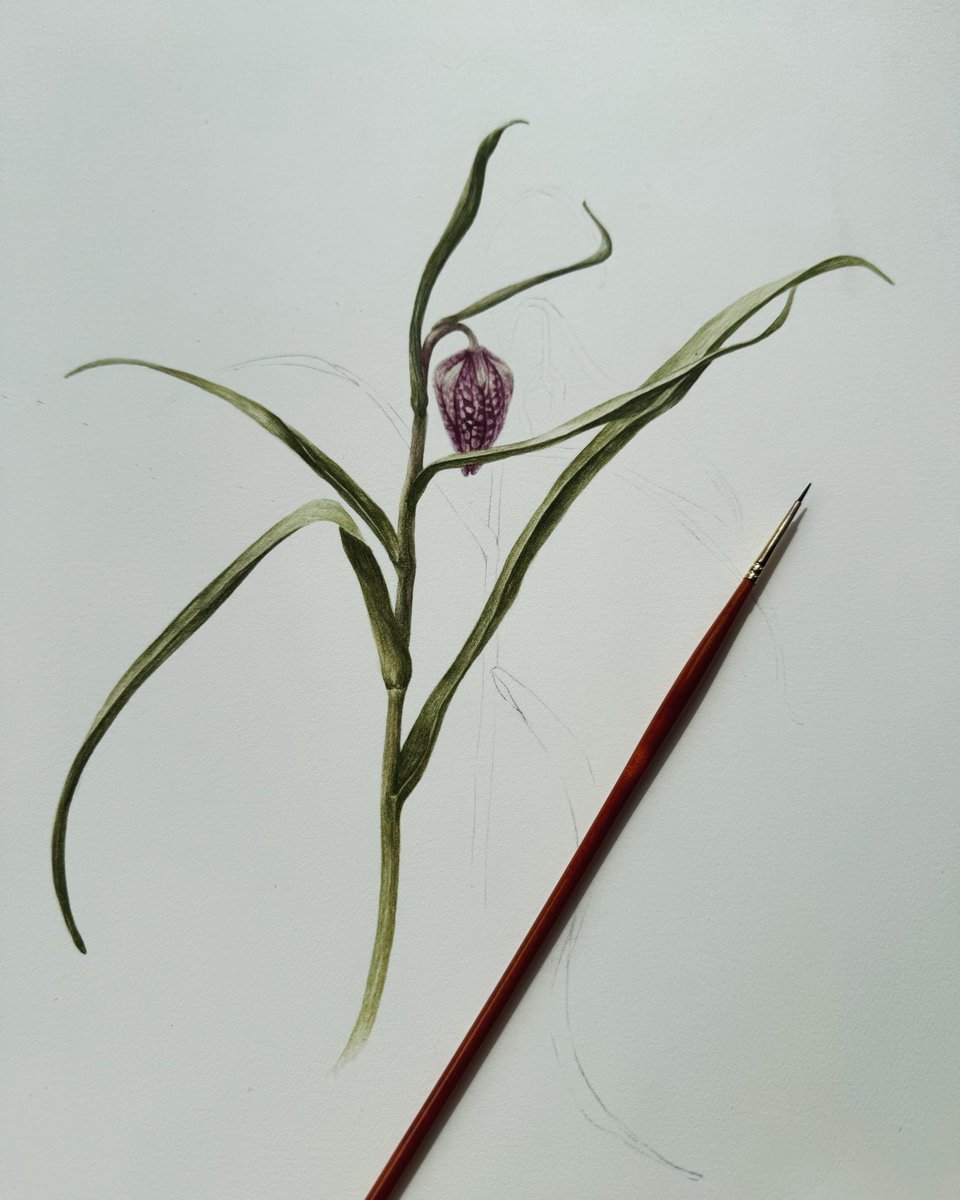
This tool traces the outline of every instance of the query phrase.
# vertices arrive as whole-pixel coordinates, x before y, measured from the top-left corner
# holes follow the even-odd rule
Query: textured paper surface
[[[13,5],[4,38],[3,339],[2,1149],[0,1191],[19,1200],[309,1200],[363,1196],[529,922],[676,670],[794,495],[812,478],[808,513],[682,739],[604,863],[567,939],[559,941],[405,1193],[411,1200],[652,1196],[663,1199],[954,1197],[959,1185],[957,646],[957,18],[949,9],[884,3],[269,4],[106,3]],[[578,205],[586,198],[611,230],[615,254],[604,267],[552,283],[475,322],[517,376],[505,437],[522,438],[638,383],[716,311],[750,288],[836,252],[866,255],[897,281],[844,271],[807,284],[781,334],[712,368],[678,409],[651,425],[575,506],[537,561],[493,651],[461,688],[426,778],[406,809],[398,937],[379,1023],[359,1060],[333,1071],[359,1001],[375,914],[378,773],[383,696],[362,610],[332,530],[309,529],[278,551],[133,700],[92,760],[77,796],[68,863],[90,955],[75,953],[56,910],[47,862],[52,810],[70,758],[113,681],[184,603],[275,519],[324,491],[299,461],[227,407],[172,380],[118,368],[63,381],[66,370],[100,355],[136,355],[198,372],[257,396],[342,459],[391,510],[402,475],[403,446],[381,404],[406,406],[406,326],[417,278],[459,192],[478,139],[508,118],[526,117],[493,159],[482,213],[437,290],[436,314],[516,277],[589,253],[595,236]],[[549,451],[448,480],[422,509],[414,700],[422,699],[467,632],[495,562],[562,465]],[[448,449],[435,418],[427,455]]]

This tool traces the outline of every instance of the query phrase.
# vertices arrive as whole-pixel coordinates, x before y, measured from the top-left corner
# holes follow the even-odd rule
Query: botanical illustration
[[[309,438],[260,403],[225,386],[187,372],[141,360],[112,358],[84,364],[70,374],[110,365],[131,365],[161,372],[226,401],[284,443],[338,495],[308,502],[270,527],[201,591],[139,656],[109,694],[70,767],[56,813],[52,843],[53,880],[65,922],[79,951],[86,952],[68,893],[65,852],[69,813],[84,767],[103,736],[142,683],[215,612],[273,548],[311,522],[332,522],[357,580],[369,620],[385,692],[385,718],[379,803],[381,855],[376,931],[363,996],[344,1054],[354,1053],[370,1035],[380,1006],[393,944],[399,885],[402,811],[423,777],[456,689],[498,630],[538,553],[580,493],[646,425],[682,400],[713,360],[763,341],[785,325],[798,287],[819,274],[857,265],[886,276],[864,258],[833,256],[749,292],[706,322],[683,346],[642,383],[530,438],[500,443],[516,384],[510,367],[478,337],[474,319],[523,292],[562,276],[603,263],[613,252],[608,231],[585,203],[584,209],[600,240],[594,253],[578,261],[507,285],[427,324],[432,293],[442,270],[473,224],[481,202],[488,163],[511,122],[490,133],[478,147],[465,186],[448,223],[426,263],[414,297],[409,330],[409,385],[412,414],[405,476],[392,518],[356,479]],[[464,643],[417,713],[404,712],[413,666],[410,652],[417,570],[416,510],[431,484],[445,470],[473,476],[487,463],[532,454],[585,434],[591,434],[561,471],[509,550]],[[425,462],[426,434],[432,411],[431,391],[438,415],[456,452]],[[762,308],[782,297],[782,306],[764,330],[745,340],[732,342],[733,335]],[[467,344],[440,359],[439,343],[458,334]],[[368,539],[378,542],[389,565],[389,583]]]

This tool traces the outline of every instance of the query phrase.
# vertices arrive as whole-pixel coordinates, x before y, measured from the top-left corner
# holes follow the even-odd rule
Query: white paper
[[[3,51],[3,540],[3,1195],[23,1200],[343,1200],[364,1195],[499,974],[684,659],[801,486],[813,480],[806,515],[686,730],[609,854],[581,905],[405,1190],[410,1200],[653,1196],[667,1200],[952,1198],[960,1185],[957,725],[957,268],[957,15],[946,5],[791,3],[241,4],[100,1],[11,5]],[[374,926],[378,860],[378,780],[384,697],[361,603],[332,527],[306,530],[277,550],[137,695],[90,759],[71,816],[67,867],[89,955],[73,949],[54,900],[48,860],[51,822],[64,774],[100,703],[130,662],[193,595],[269,525],[306,500],[332,493],[284,447],[220,401],[171,379],[121,366],[63,379],[79,363],[110,355],[144,358],[219,380],[268,404],[342,462],[393,515],[405,464],[407,326],[416,283],[486,132],[517,116],[490,164],[481,213],[438,284],[431,319],[517,278],[585,256],[596,245],[584,198],[611,231],[615,253],[605,265],[555,281],[474,320],[478,336],[513,366],[517,382],[504,439],[525,437],[639,383],[710,316],[751,288],[836,253],[864,254],[897,282],[843,270],[805,284],[782,332],[712,367],[678,408],[649,426],[581,496],[536,561],[498,637],[454,700],[427,775],[404,811],[398,934],[378,1026],[356,1062],[334,1069],[359,1003]],[[565,461],[562,448],[443,478],[420,510],[412,714],[458,649],[512,540]],[[450,450],[433,410],[427,458]]]

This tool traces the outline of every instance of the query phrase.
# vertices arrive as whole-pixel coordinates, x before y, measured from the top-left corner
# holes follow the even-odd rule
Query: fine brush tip
[[[798,514],[802,503],[812,484],[808,483],[799,496],[793,503],[755,561],[745,578],[750,581],[755,581],[760,575],[773,554],[775,549]]]

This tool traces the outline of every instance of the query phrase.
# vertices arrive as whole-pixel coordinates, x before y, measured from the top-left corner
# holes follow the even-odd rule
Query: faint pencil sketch
[[[381,863],[376,932],[361,1004],[343,1054],[352,1055],[370,1035],[381,1001],[394,938],[399,884],[402,810],[424,776],[452,698],[467,673],[491,642],[517,595],[532,562],[580,493],[648,423],[680,403],[712,361],[770,338],[786,323],[798,286],[826,272],[858,265],[887,278],[866,259],[845,255],[831,257],[751,291],[710,319],[641,385],[522,440],[499,443],[515,387],[508,362],[480,341],[469,322],[527,290],[607,261],[613,251],[609,232],[586,204],[582,207],[600,244],[575,262],[506,285],[426,325],[433,288],[451,256],[472,227],[481,203],[488,164],[507,128],[526,122],[511,122],[493,131],[480,144],[449,222],[428,259],[414,297],[409,330],[410,413],[405,419],[384,408],[395,435],[405,440],[407,465],[394,520],[354,477],[314,442],[262,404],[226,386],[188,372],[138,359],[110,358],[84,364],[70,374],[107,366],[137,366],[162,373],[227,402],[291,448],[341,499],[319,498],[286,515],[251,544],[180,612],[129,668],[105,700],[69,769],[54,820],[52,866],[57,899],[77,949],[86,950],[71,904],[66,872],[66,835],[71,806],[86,763],[116,717],[150,675],[207,621],[272,549],[307,525],[321,521],[335,527],[367,613],[386,695],[380,795]],[[593,434],[564,466],[509,550],[491,582],[472,631],[411,722],[404,724],[405,704],[413,667],[410,650],[417,569],[416,517],[419,503],[444,472],[462,471],[464,488],[485,464],[541,452],[587,433]],[[425,463],[431,370],[439,413],[456,452]],[[730,341],[737,330],[769,304],[782,296],[784,305],[766,329],[742,342]],[[359,378],[337,364],[320,359],[300,363],[365,388]],[[459,333],[468,343],[434,367],[433,355],[441,341]],[[385,553],[392,579],[390,585],[367,540],[372,536]]]

